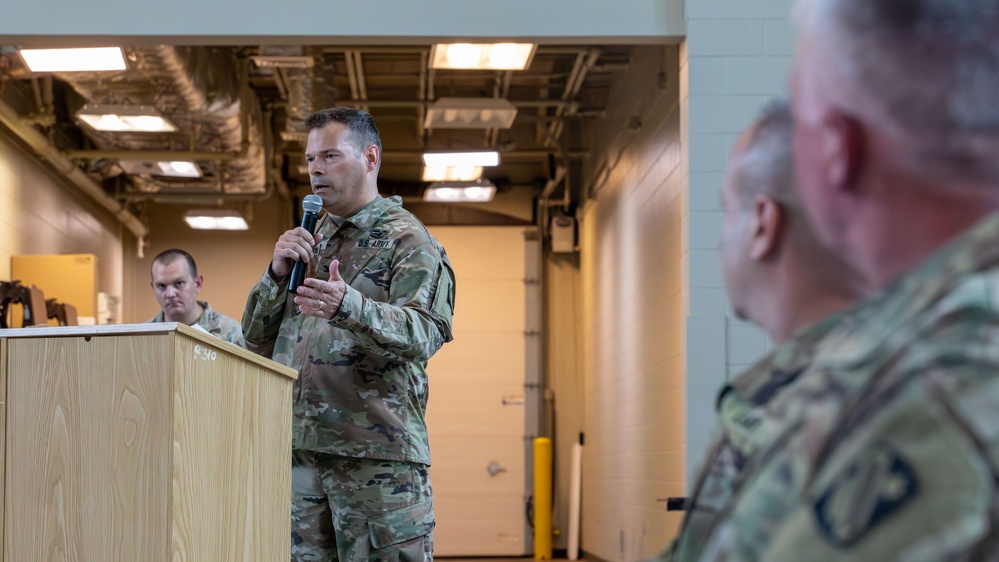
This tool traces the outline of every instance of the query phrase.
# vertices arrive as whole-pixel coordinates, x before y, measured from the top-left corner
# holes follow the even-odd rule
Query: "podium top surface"
[[[67,337],[145,335],[166,334],[172,332],[178,332],[187,336],[231,353],[260,366],[293,379],[298,377],[297,371],[256,354],[224,340],[215,337],[203,330],[193,328],[182,323],[153,323],[110,325],[42,327],[7,329],[0,329],[0,339],[42,338]]]

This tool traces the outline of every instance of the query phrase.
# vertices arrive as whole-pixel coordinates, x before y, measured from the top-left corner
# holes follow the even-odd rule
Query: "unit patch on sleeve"
[[[836,548],[849,548],[861,540],[874,528],[912,500],[918,495],[918,484],[914,470],[906,460],[890,446],[882,443],[873,446],[865,451],[842,472],[823,493],[814,505],[814,514],[818,526],[827,540]]]

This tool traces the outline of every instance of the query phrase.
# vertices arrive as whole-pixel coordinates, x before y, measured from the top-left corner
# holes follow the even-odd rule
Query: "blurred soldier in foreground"
[[[990,561],[999,557],[999,214],[999,0],[800,0],[795,18],[800,36],[791,80],[795,122],[795,160],[802,200],[820,240],[860,274],[870,295],[829,334],[797,383],[771,401],[770,446],[749,460],[734,500],[712,532],[701,560],[825,561],[830,560],[925,561]]]

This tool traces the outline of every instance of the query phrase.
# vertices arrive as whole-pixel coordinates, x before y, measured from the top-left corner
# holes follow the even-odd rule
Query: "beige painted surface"
[[[584,391],[581,360],[582,323],[579,262],[578,254],[559,254],[550,256],[546,262],[544,299],[547,315],[545,355],[548,382],[553,398],[547,424],[552,425],[554,464],[555,470],[553,496],[554,510],[553,527],[562,531],[553,544],[556,549],[565,549],[569,525],[570,478],[572,445],[578,441],[579,435],[583,430],[583,417]]]
[[[21,281],[22,285],[27,286],[34,284],[42,290],[46,299],[55,299],[61,303],[74,305],[78,317],[94,318],[96,314],[97,284],[97,256],[90,254],[64,254],[62,255],[47,255],[13,256],[11,260],[12,277]],[[58,325],[54,319],[49,324]]]
[[[430,394],[427,419],[432,459],[431,476],[434,489],[437,524],[435,531],[435,553],[439,556],[492,556],[525,554],[525,408],[523,404],[525,372],[525,229],[520,227],[437,227],[430,230],[444,246],[454,266],[457,280],[454,338],[429,362]],[[488,468],[492,462],[502,471],[490,476]]]
[[[76,189],[70,186],[0,135],[0,280],[11,280],[11,257],[18,255],[92,254],[97,257],[96,270],[94,276],[95,290],[115,295],[122,295],[122,263],[123,241],[122,227],[109,213],[95,205]],[[12,314],[16,325],[20,325],[20,306]],[[46,293],[46,298],[62,298],[39,285]]]
[[[292,372],[275,364],[247,360],[235,346],[183,326],[161,325],[130,327],[48,328],[0,331],[8,356],[2,367],[8,378],[6,459],[18,459],[6,465],[4,512],[19,514],[5,521],[5,560],[100,560],[104,561],[161,560],[275,560],[288,557],[290,530],[290,397]]]

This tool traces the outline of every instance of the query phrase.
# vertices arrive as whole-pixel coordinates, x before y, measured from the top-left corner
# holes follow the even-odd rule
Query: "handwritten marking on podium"
[[[217,352],[206,347],[203,347],[199,344],[194,346],[194,358],[207,361],[213,361],[217,359]]]

